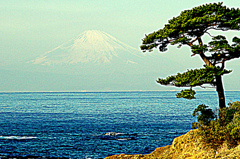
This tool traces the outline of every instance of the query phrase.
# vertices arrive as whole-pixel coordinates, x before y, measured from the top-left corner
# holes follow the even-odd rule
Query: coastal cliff
[[[132,155],[122,154],[110,156],[109,156],[104,159],[158,159],[190,159],[211,158],[226,158],[224,159],[240,158],[240,145],[234,148],[230,149],[229,150],[226,144],[221,145],[216,151],[201,141],[201,137],[199,136],[197,132],[199,130],[190,130],[189,132],[185,134],[174,139],[172,145],[168,145],[164,147],[160,147],[154,150],[152,153],[143,155],[141,154]]]

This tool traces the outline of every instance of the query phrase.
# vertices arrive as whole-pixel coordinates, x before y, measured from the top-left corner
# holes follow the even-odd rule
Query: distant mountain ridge
[[[84,32],[78,36],[55,48],[47,52],[33,60],[31,62],[35,64],[45,65],[66,64],[89,63],[87,62],[98,63],[111,63],[115,59],[122,61],[124,63],[137,63],[135,60],[143,55],[139,53],[140,51],[124,43],[112,36],[102,31],[94,30],[90,30]],[[133,57],[130,56],[135,56]]]

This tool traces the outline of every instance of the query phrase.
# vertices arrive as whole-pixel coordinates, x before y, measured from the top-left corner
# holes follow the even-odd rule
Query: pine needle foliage
[[[181,90],[181,92],[176,94],[176,97],[179,98],[194,99],[195,99],[195,96],[196,92],[194,90],[190,89],[184,89],[186,90]]]
[[[162,85],[169,85],[179,87],[189,87],[200,86],[204,84],[211,84],[215,85],[215,76],[218,75],[222,75],[227,74],[231,72],[231,70],[225,70],[227,69],[222,70],[221,68],[217,67],[205,67],[205,68],[189,70],[187,72],[181,73],[177,73],[177,75],[173,75],[166,78],[167,79],[159,78],[158,77],[157,83],[161,84]]]

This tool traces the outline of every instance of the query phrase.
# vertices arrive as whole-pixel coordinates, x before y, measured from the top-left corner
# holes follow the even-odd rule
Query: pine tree
[[[151,52],[154,48],[158,48],[160,52],[166,52],[169,44],[174,45],[178,45],[179,48],[185,45],[191,48],[192,56],[197,55],[203,60],[205,64],[203,68],[190,70],[186,72],[170,76],[164,79],[160,78],[156,81],[162,85],[170,85],[178,87],[189,87],[190,89],[183,90],[176,96],[190,99],[194,99],[195,92],[192,87],[200,86],[202,87],[206,84],[214,85],[218,94],[219,106],[220,110],[226,107],[223,83],[222,80],[222,76],[231,72],[231,70],[225,70],[225,62],[240,57],[240,38],[234,37],[231,45],[224,35],[211,36],[210,32],[211,30],[230,31],[228,30],[240,31],[240,9],[230,8],[223,6],[223,3],[211,3],[196,7],[190,10],[183,10],[180,15],[169,20],[167,24],[161,29],[145,36],[140,47],[143,52],[147,51]],[[210,36],[212,40],[205,44],[202,39],[204,35]]]

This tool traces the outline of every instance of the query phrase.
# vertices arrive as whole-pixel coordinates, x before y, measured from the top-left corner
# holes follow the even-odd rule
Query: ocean
[[[103,158],[110,155],[125,153],[126,154],[145,154],[150,153],[159,147],[171,144],[174,138],[188,132],[191,128],[191,123],[197,120],[192,115],[193,110],[200,104],[205,104],[216,110],[218,106],[217,95],[215,91],[203,91],[197,92],[196,99],[190,100],[175,98],[176,91],[151,91],[147,92],[141,91],[139,92],[22,92],[0,93],[0,156],[34,156],[57,157],[78,158],[82,159],[87,158]],[[225,91],[226,102],[239,100],[240,96],[240,92],[236,91]]]

